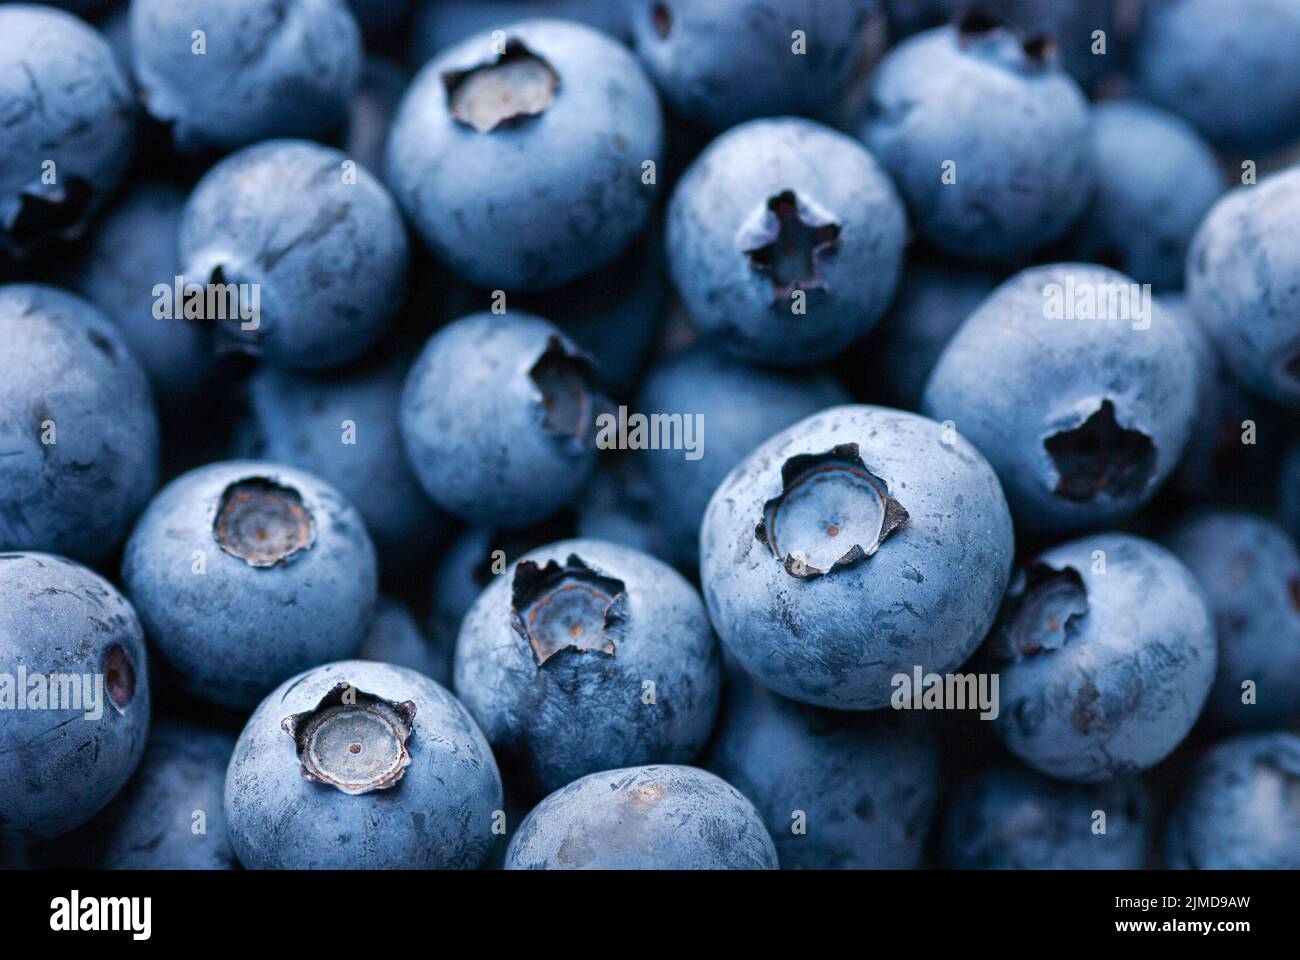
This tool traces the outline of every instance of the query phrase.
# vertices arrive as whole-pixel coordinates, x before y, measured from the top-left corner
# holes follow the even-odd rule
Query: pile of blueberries
[[[0,866],[122,868],[1300,868],[1300,4],[1292,0],[64,0],[0,4]]]

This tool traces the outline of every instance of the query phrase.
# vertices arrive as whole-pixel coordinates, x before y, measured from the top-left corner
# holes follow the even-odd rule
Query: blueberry
[[[690,762],[706,743],[718,708],[721,667],[717,644],[698,594],[677,572],[659,560],[618,545],[592,540],[567,540],[527,553],[486,588],[462,621],[454,662],[455,688],[521,787],[544,794],[587,774],[630,764]]]
[[[420,71],[401,105],[388,141],[387,178],[407,215],[435,254],[471,282],[494,288],[537,289],[559,285],[613,260],[634,238],[650,211],[656,187],[643,181],[646,164],[661,161],[662,123],[655,92],[633,56],[613,39],[577,23],[544,19],[522,21],[466,40],[445,51]]]
[[[130,86],[105,38],[76,17],[49,7],[24,4],[0,5],[0,98],[4,136],[0,143],[0,249],[21,256],[51,240],[78,237],[98,205],[116,187],[131,159],[134,115]]]
[[[1083,212],[1095,175],[1087,105],[1076,84],[1057,65],[1049,44],[1039,39],[1025,40],[987,18],[972,14],[956,25],[929,30],[905,41],[890,51],[873,76],[869,118],[861,134],[906,199],[915,227],[928,242],[951,255],[982,260],[1017,261],[1061,237]]]
[[[1063,784],[1049,780],[1019,766],[1005,764],[987,770],[961,784],[944,819],[943,860],[946,867],[962,869],[1072,870],[1085,869],[1133,870],[1144,867],[1149,848],[1150,814],[1146,792],[1139,778],[1127,777],[1096,785]]]
[[[405,233],[397,207],[384,188],[370,173],[339,151],[303,141],[275,140],[251,146],[221,161],[202,178],[187,201],[180,232],[180,247],[186,281],[199,284],[240,285],[239,313],[223,299],[223,331],[233,344],[274,364],[303,369],[331,368],[356,357],[384,332],[401,299],[408,254]],[[249,320],[246,308],[257,295],[259,312]]]
[[[232,844],[241,863],[249,869],[471,869],[482,865],[493,846],[495,813],[502,807],[502,784],[492,753],[469,713],[447,690],[419,672],[391,665],[352,660],[323,665],[285,681],[260,704],[241,733],[229,766],[225,788],[225,806]]]
[[[496,527],[522,526],[543,519],[575,499],[595,462],[597,408],[605,402],[597,392],[595,366],[553,324],[520,310],[507,315],[473,314],[444,327],[426,344],[407,377],[401,408],[401,431],[410,463],[427,494],[444,509],[470,522]]]
[[[984,269],[967,266],[959,262],[918,260],[909,262],[904,269],[895,300],[881,323],[852,355],[868,368],[861,381],[870,389],[872,395],[902,409],[919,411],[925,384],[945,345],[966,318],[996,286],[995,275]]]
[[[1181,802],[1170,819],[1166,837],[1165,866],[1180,869],[1300,869],[1300,804],[1295,803],[1300,786],[1300,737],[1286,731],[1243,735],[1218,742],[1199,759]]]
[[[343,123],[348,102],[357,86],[362,57],[361,37],[355,20],[342,0],[226,0],[215,5],[207,0],[132,0],[130,11],[134,71],[146,109],[157,120],[170,126],[174,142],[180,150],[231,149],[273,137],[316,137],[329,134]]]
[[[1300,555],[1295,544],[1280,528],[1264,518],[1241,511],[1206,510],[1189,517],[1171,533],[1167,543],[1193,573],[1204,593],[1218,636],[1218,670],[1206,709],[1207,716],[1221,729],[1256,728],[1277,726],[1300,716]],[[1249,698],[1242,685],[1251,683]]]
[[[831,357],[869,330],[886,310],[899,274],[906,231],[905,213],[896,191],[871,155],[850,137],[813,122],[792,117],[752,121],[730,130],[712,142],[683,175],[671,197],[666,230],[671,277],[697,325],[705,333],[717,335],[728,349],[748,359],[781,364],[804,363]]]
[[[861,714],[819,709],[781,698],[739,673],[728,677],[724,710],[705,766],[738,789],[756,805],[773,839],[783,868],[912,869],[920,866],[936,805],[938,781],[938,748],[927,718],[906,716],[889,711]]]
[[[925,672],[947,673],[973,653],[992,624],[1010,573],[1014,545],[1010,514],[993,470],[972,446],[940,425],[913,414],[872,406],[842,406],[825,410],[774,435],[734,468],[712,496],[701,530],[701,577],[712,621],[730,655],[770,690],[805,703],[845,710],[877,709],[890,703],[893,676],[921,666]]]
[[[1172,471],[1191,432],[1196,409],[1196,355],[1185,329],[1125,275],[1106,268],[1083,264],[1052,264],[1023,270],[996,289],[957,331],[938,360],[926,388],[922,411],[936,420],[954,422],[955,428],[988,457],[1002,481],[1020,533],[1058,533],[1120,521],[1148,502]]]
[[[73,272],[70,284],[82,295],[101,308],[116,324],[134,356],[140,361],[166,414],[175,405],[188,406],[200,397],[208,383],[215,357],[210,331],[201,324],[178,317],[160,320],[154,312],[158,299],[154,288],[161,284],[170,292],[181,269],[177,245],[185,194],[177,188],[158,181],[142,181],[137,183],[106,211]]]
[[[1300,63],[1294,53],[1300,46],[1300,8],[1290,0],[1242,0],[1233,7],[1233,16],[1225,18],[1222,5],[1214,0],[1149,0],[1143,6],[1143,18],[1133,54],[1133,87],[1138,95],[1184,117],[1220,147],[1237,153],[1285,146],[1300,136]]]
[[[0,553],[0,701],[6,717],[0,731],[0,842],[21,843],[44,840],[66,832],[91,819],[126,783],[143,753],[148,728],[150,692],[143,633],[132,605],[108,582],[85,567],[52,555],[37,553]]]
[[[425,637],[408,608],[395,600],[380,596],[373,619],[357,655],[359,659],[388,663],[420,672],[444,687],[451,686],[452,644],[436,644]]]
[[[235,744],[235,736],[188,722],[169,720],[153,725],[144,753],[133,779],[101,813],[82,828],[56,841],[45,855],[60,858],[50,865],[99,869],[143,869],[166,870],[189,869],[228,870],[238,866],[228,835],[223,799],[226,769]]]
[[[1010,584],[1003,616],[984,649],[991,668],[999,673],[1001,709],[994,728],[1012,752],[1047,776],[1078,782],[1097,782],[1155,765],[1184,739],[1202,710],[1213,680],[1217,661],[1213,624],[1196,579],[1174,554],[1152,542],[1124,534],[1101,534],[1053,547],[1025,565]]]
[[[42,549],[88,561],[102,560],[117,547],[158,482],[159,428],[145,375],[131,355],[120,332],[91,303],[51,287],[13,283],[0,288],[0,445],[0,549]]]
[[[640,455],[645,465],[656,527],[665,539],[669,560],[680,566],[692,567],[699,559],[699,531],[710,497],[732,467],[775,432],[822,409],[849,401],[846,393],[830,376],[785,374],[762,370],[737,360],[704,343],[664,359],[648,376],[636,401],[635,410],[646,415],[667,414],[697,419],[703,426],[694,460],[682,449],[645,449]]]
[[[1300,166],[1292,166],[1253,185],[1230,191],[1212,208],[1199,227],[1188,256],[1187,285],[1189,303],[1235,377],[1253,392],[1300,411],[1300,253],[1286,231],[1300,214]]]
[[[711,773],[690,766],[638,766],[588,775],[551,794],[528,814],[511,840],[506,856],[505,869],[664,869],[775,869],[778,865],[776,850],[756,809],[739,791]]]
[[[1103,259],[1158,291],[1182,288],[1187,249],[1202,218],[1227,186],[1214,154],[1190,125],[1173,115],[1133,100],[1098,104],[1093,111],[1093,139],[1097,165],[1097,188],[1080,228],[1075,250],[1083,260]]]
[[[397,570],[423,553],[447,528],[447,520],[426,496],[406,460],[399,427],[399,414],[407,364],[401,357],[376,357],[329,376],[300,374],[263,366],[251,379],[249,389],[252,422],[242,441],[241,454],[298,467],[331,484],[358,509],[386,570]]]
[[[171,482],[150,504],[127,542],[121,576],[155,650],[172,666],[187,693],[218,704],[249,709],[281,679],[314,665],[356,653],[374,609],[377,579],[373,547],[356,510],[337,491],[310,474],[278,464],[232,460],[200,467]]]
[[[840,0],[831,4],[812,0],[717,0],[708,4],[677,0],[636,0],[627,4],[634,48],[673,110],[683,118],[718,130],[760,116],[817,113],[846,85],[856,67],[867,23],[880,14],[878,0]]]

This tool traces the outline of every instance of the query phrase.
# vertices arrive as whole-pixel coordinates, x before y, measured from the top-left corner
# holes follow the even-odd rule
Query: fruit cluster
[[[65,0],[0,4],[0,865],[195,868],[1300,868],[1300,4],[1293,1],[1096,0]]]

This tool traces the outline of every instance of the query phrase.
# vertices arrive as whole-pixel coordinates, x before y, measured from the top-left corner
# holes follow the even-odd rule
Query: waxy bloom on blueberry
[[[1078,782],[1097,782],[1149,768],[1170,754],[1190,731],[1208,697],[1217,662],[1213,624],[1197,581],[1173,553],[1149,541],[1123,534],[1102,534],[1054,547],[1028,563],[1013,580],[1002,619],[986,645],[986,668],[1000,674],[1001,710],[994,727],[1012,753],[1050,777]]]
[[[814,122],[794,117],[752,121],[727,131],[707,147],[682,176],[670,200],[666,240],[672,279],[698,327],[737,355],[765,363],[797,364],[830,358],[870,329],[887,308],[898,277],[906,235],[905,212],[892,184],[870,154],[851,138]]]
[[[703,747],[712,728],[718,704],[721,675],[719,651],[700,598],[687,581],[665,563],[630,548],[595,540],[571,540],[551,544],[526,554],[486,588],[462,621],[454,662],[455,690],[478,721],[507,768],[524,788],[544,793],[594,771],[647,762],[690,762]]]
[[[711,773],[693,767],[666,765],[608,770],[578,779],[547,797],[528,814],[511,840],[505,859],[505,869],[623,870],[638,869],[684,870],[691,869],[775,869],[778,865],[777,852],[757,810],[737,789]]]
[[[150,689],[143,632],[132,605],[107,581],[87,568],[52,555],[39,553],[0,553],[0,762],[0,842],[26,843],[47,839],[72,830],[98,813],[129,779],[143,752],[149,723]]]
[[[592,469],[596,453],[596,418],[604,400],[598,389],[596,371],[590,359],[551,323],[536,316],[516,311],[506,315],[472,314],[445,326],[427,342],[408,375],[401,406],[400,427],[410,464],[427,494],[440,506],[463,519],[496,528],[523,526],[543,519],[576,498]]]
[[[920,665],[925,672],[948,672],[975,651],[993,621],[1010,574],[1013,546],[1010,514],[993,470],[974,448],[939,424],[913,414],[872,406],[838,406],[805,419],[770,438],[733,469],[712,497],[701,530],[701,579],[711,618],[726,648],[745,669],[771,690],[806,703],[843,710],[879,709],[890,701],[892,677]]]
[[[662,147],[662,122],[655,90],[632,54],[613,39],[578,23],[547,18],[512,23],[459,42],[426,65],[409,88],[392,128],[387,151],[387,178],[407,215],[434,254],[470,281],[489,287],[539,289],[559,285],[613,260],[634,238],[651,210]],[[657,171],[647,179],[647,164]]]
[[[154,650],[166,660],[186,693],[231,707],[252,707],[278,680],[311,666],[357,652],[371,619],[378,589],[374,550],[356,509],[334,489],[310,474],[279,464],[251,461],[212,463],[180,476],[158,494],[137,524],[124,553],[122,579],[139,612]]]
[[[502,808],[502,784],[492,753],[470,714],[448,691],[417,671],[388,664],[353,660],[326,664],[289,679],[262,701],[241,733],[230,762],[225,787],[225,807],[233,846],[243,866],[252,869],[471,869],[481,866],[492,849],[494,816]]]

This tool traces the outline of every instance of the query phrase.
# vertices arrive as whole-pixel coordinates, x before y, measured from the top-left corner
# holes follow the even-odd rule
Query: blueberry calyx
[[[826,262],[838,252],[842,227],[833,216],[806,198],[800,198],[793,190],[785,190],[768,198],[764,205],[752,214],[740,230],[739,247],[747,257],[754,272],[769,279],[771,284],[771,303],[776,304],[790,298],[796,290],[826,289],[823,271]]]
[[[442,77],[448,100],[448,108],[453,119],[482,133],[513,127],[545,112],[551,105],[559,88],[559,75],[545,59],[533,53],[519,39],[511,38],[496,58],[468,69],[445,72]]]
[[[782,493],[764,503],[763,518],[755,527],[755,538],[769,547],[791,576],[803,579],[819,577],[855,565],[874,555],[886,538],[910,519],[907,510],[890,494],[887,483],[866,467],[856,443],[845,443],[819,454],[801,454],[789,458],[782,466]],[[845,552],[837,545],[847,541],[852,544]]]
[[[1078,620],[1088,614],[1088,595],[1082,576],[1072,567],[1055,568],[1038,560],[1028,564],[1009,591],[1007,605],[1002,622],[990,649],[1002,660],[1013,660],[1064,647],[1076,636],[1079,628]]]
[[[616,655],[616,644],[627,616],[627,598],[623,581],[600,573],[573,553],[562,565],[551,559],[543,566],[529,560],[521,561],[516,567],[512,583],[511,623],[516,632],[530,644],[538,668],[567,650],[580,654]]]
[[[955,21],[959,44],[963,47],[969,47],[984,40],[1005,37],[1017,37],[1025,60],[1032,65],[1043,65],[1055,59],[1057,45],[1054,36],[1038,34],[1028,36],[1018,35],[1014,29],[990,11],[976,7],[968,10]]]
[[[1150,437],[1140,431],[1123,427],[1117,421],[1113,402],[1105,398],[1092,414],[1076,427],[1051,434],[1044,439],[1043,445],[1053,462],[1057,475],[1053,493],[1066,500],[1083,503],[1102,496],[1114,499],[1140,496],[1155,476],[1156,450]]]
[[[653,4],[651,11],[652,23],[656,35],[661,39],[667,39],[671,31],[673,19],[671,11],[665,3],[660,2]]]
[[[19,259],[51,242],[74,240],[83,234],[95,191],[93,187],[85,178],[69,175],[58,184],[42,188],[38,191],[24,190],[3,205],[4,213],[0,239],[0,245],[14,257]]]
[[[217,504],[213,527],[214,538],[222,550],[254,567],[267,568],[283,563],[314,546],[316,533],[315,522],[298,491],[263,477],[248,477],[227,486]]]
[[[393,787],[400,780],[411,760],[407,746],[416,712],[416,703],[390,701],[358,689],[350,683],[340,682],[330,689],[313,709],[285,717],[281,722],[282,729],[294,739],[303,777],[308,781],[331,785],[350,796]]]
[[[570,439],[581,447],[590,433],[595,421],[595,410],[598,400],[595,385],[595,367],[585,355],[568,350],[558,337],[550,336],[546,348],[529,370],[529,375],[540,394],[539,400],[542,410],[542,428],[555,435]]]
[[[1290,600],[1291,604],[1298,614],[1300,611],[1300,577],[1292,577],[1288,583]]]
[[[134,697],[136,683],[135,670],[129,656],[120,644],[115,644],[107,651],[104,668],[104,685],[111,701],[121,713]]]

